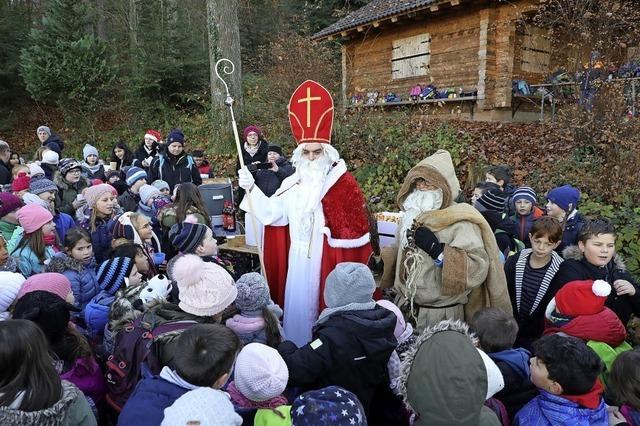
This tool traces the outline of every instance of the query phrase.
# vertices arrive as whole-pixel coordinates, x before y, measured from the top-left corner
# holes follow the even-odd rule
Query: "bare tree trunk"
[[[128,26],[129,36],[129,53],[132,60],[136,57],[136,53],[138,48],[138,19],[137,4],[137,0],[129,0]]]
[[[238,9],[238,0],[207,0],[207,21],[209,45],[210,72],[211,92],[212,104],[214,111],[220,107],[224,108],[224,89],[215,74],[215,62],[221,58],[227,58],[235,64],[235,72],[231,75],[225,77],[232,96],[235,100],[235,111],[239,116],[242,106],[242,77],[240,43],[239,26],[237,13]]]
[[[216,61],[223,57],[232,61],[236,67],[233,75],[224,75],[220,69],[220,73],[228,84],[230,93],[235,100],[234,111],[237,121],[241,115],[242,103],[242,76],[239,29],[237,13],[238,7],[237,0],[206,0],[207,10],[207,27],[209,47],[210,75],[210,87],[212,107],[213,144],[219,152],[235,150],[231,131],[229,114],[224,103],[226,95],[224,87],[217,77],[215,67]]]

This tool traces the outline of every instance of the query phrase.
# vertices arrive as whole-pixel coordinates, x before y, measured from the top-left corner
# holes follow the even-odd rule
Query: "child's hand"
[[[630,282],[626,280],[619,279],[612,283],[617,295],[620,296],[625,295],[634,296],[636,292],[636,288]]]

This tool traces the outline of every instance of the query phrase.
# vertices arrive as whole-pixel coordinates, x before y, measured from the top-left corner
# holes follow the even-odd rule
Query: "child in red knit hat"
[[[548,334],[562,332],[586,341],[593,340],[615,347],[621,344],[627,335],[623,324],[612,310],[604,306],[607,297],[611,292],[611,287],[605,280],[583,280],[581,281],[573,281],[566,284],[558,291],[547,307],[546,312],[547,321],[544,334]]]

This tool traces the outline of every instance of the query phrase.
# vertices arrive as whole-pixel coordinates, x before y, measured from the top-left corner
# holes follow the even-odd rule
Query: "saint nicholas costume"
[[[340,159],[332,164],[320,187],[312,187],[303,183],[299,170],[284,180],[280,188],[270,197],[266,197],[256,185],[250,191],[254,214],[265,226],[263,251],[266,273],[273,299],[284,308],[284,335],[301,347],[309,341],[320,310],[324,307],[322,297],[326,277],[339,262],[358,262],[366,264],[372,252],[365,198],[355,179],[348,171],[344,161]],[[330,144],[334,110],[331,95],[322,85],[308,79],[295,90],[288,105],[290,123],[293,135],[298,144],[309,143]],[[239,206],[246,211],[250,210],[247,196]]]

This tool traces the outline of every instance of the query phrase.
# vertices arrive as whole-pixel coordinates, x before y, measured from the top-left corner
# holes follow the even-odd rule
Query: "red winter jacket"
[[[610,309],[605,307],[600,313],[589,315],[580,315],[575,317],[562,325],[557,325],[547,319],[545,325],[544,335],[562,332],[568,335],[579,338],[586,341],[592,340],[608,344],[613,347],[617,347],[623,342],[626,337],[626,329],[616,314]]]

